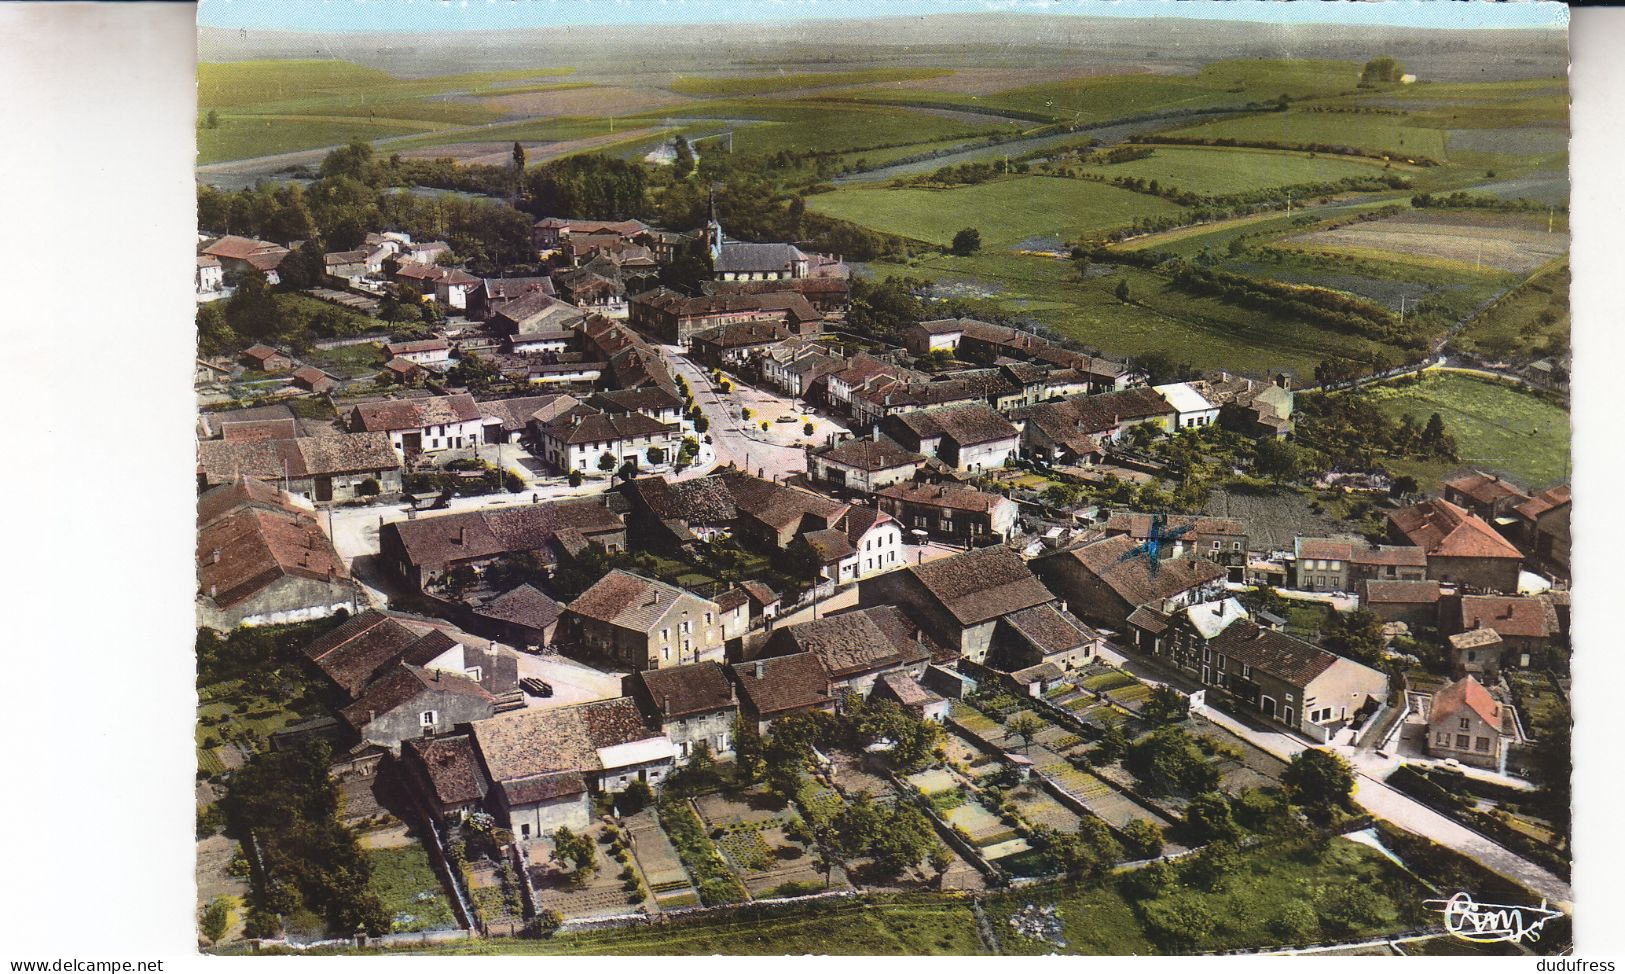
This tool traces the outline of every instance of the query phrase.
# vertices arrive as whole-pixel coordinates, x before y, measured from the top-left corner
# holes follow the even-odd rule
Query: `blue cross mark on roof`
[[[1174,542],[1192,530],[1192,525],[1179,526],[1171,529],[1167,527],[1167,516],[1164,512],[1151,515],[1151,526],[1146,540],[1128,551],[1118,560],[1128,561],[1144,553],[1149,558],[1149,572],[1154,576],[1159,568],[1160,550],[1164,542]]]

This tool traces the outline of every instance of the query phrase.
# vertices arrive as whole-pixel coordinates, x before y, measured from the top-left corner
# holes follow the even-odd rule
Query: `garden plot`
[[[1067,833],[1076,832],[1082,817],[1056,800],[1035,783],[1028,782],[1012,790],[1008,796],[1016,805],[1022,818],[1029,823],[1048,826]]]
[[[428,854],[421,844],[413,844],[394,848],[366,850],[363,854],[370,868],[369,891],[377,895],[390,919],[392,933],[419,932],[455,929],[459,925],[442,885],[431,864]]]
[[[866,768],[861,757],[844,751],[836,751],[830,755],[834,768],[832,776],[838,787],[845,795],[854,796],[860,793],[866,793],[878,802],[889,803],[895,798],[890,782]]]
[[[1289,238],[1282,243],[1322,252],[1328,251],[1384,259],[1406,258],[1426,260],[1438,265],[1526,274],[1569,250],[1568,234],[1562,229],[1547,233],[1545,215],[1451,211],[1447,212],[1415,212],[1323,230]]]
[[[1020,849],[1008,846],[1020,836],[1015,828],[1007,825],[996,814],[975,800],[968,800],[943,813],[943,817],[953,826],[963,831],[984,856],[991,859],[1014,854],[1027,849],[1024,841]]]
[[[1275,787],[1279,785],[1281,775],[1287,766],[1284,762],[1222,729],[1203,720],[1190,721],[1189,730],[1193,736],[1206,739],[1216,744],[1215,765],[1220,773],[1219,789],[1225,793],[1233,796],[1246,789]]]
[[[674,847],[659,826],[652,811],[646,810],[625,818],[625,830],[635,859],[644,877],[646,886],[657,907],[662,909],[699,905],[699,896]]]
[[[800,816],[784,800],[764,791],[754,791],[738,796],[711,794],[696,799],[695,803],[717,849],[753,898],[793,895],[825,888],[825,878],[806,848],[789,837],[787,827]],[[837,887],[845,885],[838,871],[833,879]]]
[[[472,866],[468,872],[468,885],[476,914],[487,927],[500,928],[524,924],[523,902],[517,877],[508,863],[498,865],[483,861]]]

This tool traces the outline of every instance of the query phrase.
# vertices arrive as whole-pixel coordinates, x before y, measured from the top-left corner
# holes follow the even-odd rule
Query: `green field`
[[[1323,157],[1313,158],[1304,153],[1237,148],[1157,146],[1149,158],[1099,166],[1083,166],[1080,171],[1100,174],[1109,178],[1128,176],[1157,180],[1164,185],[1203,195],[1221,195],[1251,192],[1283,186],[1336,181],[1350,177],[1369,177],[1379,175],[1381,164],[1373,160],[1361,161]]]
[[[414,79],[396,77],[379,70],[342,60],[272,60],[198,64],[198,103],[200,110],[217,109],[242,110],[292,102],[308,103],[317,108],[327,101],[336,104],[352,101],[418,97],[474,88],[488,88],[500,82],[556,77],[572,73],[574,68],[541,68],[463,74]]]
[[[1537,274],[1470,321],[1453,339],[1454,347],[1492,360],[1505,359],[1525,361],[1553,353],[1557,345],[1567,346],[1571,324],[1569,304],[1570,270],[1565,259],[1552,268]]]
[[[734,125],[733,150],[736,155],[770,155],[786,150],[794,152],[832,152],[927,143],[990,133],[995,128],[905,109],[848,103],[727,99],[693,103],[677,109],[662,109],[622,117],[621,124],[657,124],[679,112],[683,118],[749,120],[760,124]]]
[[[850,86],[929,79],[954,74],[951,69],[919,68],[874,68],[876,69],[829,72],[785,73],[723,77],[680,76],[668,86],[680,94],[714,97],[748,96],[796,90],[843,86]]]
[[[1427,925],[1426,890],[1374,849],[1338,838],[1321,849],[1300,840],[1258,847],[1241,854],[1231,878],[1221,890],[1209,892],[1181,885],[1149,902],[1129,899],[1119,881],[1100,886],[1041,884],[988,899],[985,909],[1001,953],[1126,955],[1164,953],[1148,934],[1143,916],[1171,898],[1193,903],[1214,920],[1213,928],[1183,949],[1201,951],[1273,947],[1286,940],[1357,939]],[[563,934],[544,940],[475,940],[451,942],[408,951],[433,954],[682,955],[975,955],[988,953],[966,901],[924,894],[805,908],[793,914],[755,919],[681,921],[650,927]],[[1321,907],[1354,889],[1369,892],[1368,911],[1344,926],[1328,921],[1298,937],[1284,937],[1270,926],[1282,903],[1299,902]],[[1024,936],[1012,929],[1007,917],[1027,904],[1058,906],[1066,947]]]
[[[1170,287],[1165,279],[1149,272],[1123,266],[1082,281],[1070,261],[984,252],[968,259],[933,253],[905,265],[873,264],[870,272],[877,277],[896,275],[932,278],[940,284],[959,284],[996,293],[986,299],[990,311],[1027,315],[1110,356],[1122,358],[1162,351],[1199,369],[1220,369],[1261,376],[1284,370],[1308,382],[1316,364],[1331,355],[1365,361],[1380,353],[1397,360],[1398,349],[1356,337],[1228,305],[1215,299],[1193,297]],[[1125,306],[1113,294],[1119,279],[1129,281],[1131,302]]]
[[[1228,138],[1246,141],[1265,141],[1291,145],[1320,144],[1348,146],[1367,151],[1388,153],[1398,158],[1421,156],[1437,161],[1446,160],[1446,136],[1442,130],[1408,125],[1404,116],[1346,114],[1290,110],[1220,120],[1170,131],[1170,135],[1211,139]]]
[[[1425,925],[1430,921],[1421,901],[1429,894],[1421,885],[1373,849],[1344,839],[1334,839],[1318,854],[1305,842],[1261,846],[1245,853],[1223,890],[1209,893],[1182,883],[1151,902],[1173,899],[1195,904],[1215,920],[1213,930],[1185,947],[1191,951],[1235,950],[1332,939],[1353,939]],[[1130,902],[1118,884],[1095,888],[1062,886],[1029,888],[989,902],[986,909],[1006,953],[1056,953],[1053,944],[1015,934],[1004,917],[1027,903],[1058,906],[1067,946],[1062,953],[1115,955],[1165,953],[1148,937],[1143,921],[1147,905]],[[1348,929],[1328,924],[1297,937],[1286,937],[1270,927],[1282,904],[1303,903],[1312,907],[1345,891],[1360,889],[1372,893],[1373,913]]]
[[[574,69],[528,69],[414,79],[400,78],[343,60],[266,60],[199,64],[198,162],[204,164],[341,144],[353,138],[375,139],[497,120],[503,116],[480,103],[453,97],[463,91],[491,94],[525,89],[494,89],[500,81],[556,77]],[[218,126],[209,128],[205,117],[213,110]]]
[[[1384,385],[1371,391],[1382,412],[1395,419],[1408,412],[1421,424],[1436,411],[1457,441],[1460,462],[1444,464],[1397,460],[1391,464],[1397,472],[1410,474],[1423,483],[1433,483],[1460,465],[1507,476],[1532,491],[1570,479],[1570,415],[1564,409],[1507,385],[1457,373],[1431,372],[1417,385]]]
[[[425,952],[452,954],[665,955],[783,955],[834,954],[904,956],[987,954],[977,932],[974,916],[966,902],[936,897],[902,897],[867,903],[843,903],[836,907],[812,908],[790,915],[753,920],[721,920],[563,935],[545,940],[473,940],[439,946]]]
[[[338,145],[357,138],[370,140],[410,134],[424,130],[424,124],[385,119],[375,121],[366,119],[323,120],[263,118],[252,116],[227,116],[221,118],[216,129],[200,127],[197,132],[199,165]]]
[[[1159,112],[1237,106],[1274,99],[1284,93],[1296,96],[1333,94],[1354,88],[1360,67],[1349,62],[1260,60],[1217,61],[1192,76],[1160,75],[1110,75],[1020,87],[981,96],[949,91],[918,90],[865,92],[853,96],[868,101],[927,103],[973,111],[1007,111],[1059,121],[1089,123]]]
[[[454,928],[457,923],[449,902],[433,869],[426,850],[415,842],[409,845],[396,848],[366,850],[364,854],[371,871],[368,889],[378,896],[392,921],[392,932],[413,932]]]
[[[1091,181],[1042,176],[1027,176],[999,179],[971,186],[947,189],[853,187],[808,198],[807,209],[884,232],[946,246],[960,228],[975,227],[980,231],[984,247],[1006,247],[1031,237],[1055,237],[1068,241],[1124,226],[1141,216],[1158,216],[1178,212],[1178,207],[1164,200]]]

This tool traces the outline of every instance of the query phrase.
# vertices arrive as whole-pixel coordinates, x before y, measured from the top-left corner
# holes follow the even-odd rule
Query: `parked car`
[[[535,678],[524,678],[519,681],[520,688],[527,694],[538,697],[546,698],[553,696],[553,688],[545,681]]]

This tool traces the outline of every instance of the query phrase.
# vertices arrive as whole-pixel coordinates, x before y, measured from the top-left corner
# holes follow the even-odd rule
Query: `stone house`
[[[663,344],[688,348],[697,335],[730,325],[781,325],[783,329],[780,339],[789,335],[817,335],[821,330],[823,316],[803,296],[790,291],[772,293],[687,296],[663,287],[635,296],[629,301],[627,322],[629,326]]]
[[[910,480],[926,466],[926,457],[879,435],[878,429],[872,437],[848,439],[840,443],[806,450],[808,479],[816,485],[837,491],[846,490],[862,493],[872,493],[884,487]]]
[[[809,653],[818,660],[828,678],[829,693],[838,700],[849,693],[867,696],[876,679],[884,673],[899,671],[918,678],[931,660],[931,653],[921,641],[918,627],[896,606],[876,606],[845,611],[823,618],[776,629],[760,650],[760,658],[783,657]]]
[[[591,545],[611,554],[626,549],[625,523],[597,498],[556,501],[508,508],[460,512],[386,523],[380,530],[380,563],[416,591],[424,591],[458,568],[480,571],[501,556],[536,551],[547,566],[556,565],[560,556],[572,556]]]
[[[520,840],[550,835],[563,825],[575,830],[586,828],[591,820],[590,792],[620,792],[635,781],[657,786],[675,766],[676,748],[664,734],[650,726],[633,699],[623,697],[563,707],[519,710],[472,723],[471,729],[483,769],[497,799],[495,810]]]
[[[1386,622],[1404,622],[1413,633],[1422,629],[1435,628],[1438,623],[1438,609],[1441,597],[1441,590],[1438,581],[1425,580],[1390,581],[1379,579],[1368,579],[1360,583],[1361,607],[1370,611]]]
[[[1526,667],[1543,664],[1560,630],[1556,609],[1549,600],[1536,597],[1487,595],[1466,595],[1459,598],[1459,606],[1440,628],[1452,633],[1464,633],[1486,629],[1497,634],[1500,653],[1499,667]],[[1484,672],[1493,673],[1498,667],[1493,665]]]
[[[1173,383],[1153,387],[1154,391],[1164,399],[1175,412],[1174,425],[1175,430],[1206,427],[1218,422],[1219,406],[1211,402],[1189,383]]]
[[[1105,637],[1076,619],[1060,605],[1048,603],[1009,614],[1001,619],[995,631],[993,649],[988,658],[990,667],[1008,672],[1013,672],[1048,663],[1064,674],[1082,668],[1095,661],[1106,644]]]
[[[482,771],[472,737],[466,734],[405,740],[400,752],[402,767],[407,781],[430,811],[442,822],[449,824],[462,821],[481,807],[490,786]]]
[[[402,358],[420,365],[437,366],[449,363],[451,358],[451,347],[449,342],[441,338],[428,339],[385,344],[385,352],[392,358]]]
[[[1018,554],[1002,546],[972,550],[865,579],[859,583],[859,605],[865,608],[892,605],[903,606],[929,637],[952,652],[978,663],[985,662],[993,646],[995,631],[1005,616],[1055,601],[1055,595],[1041,583]]]
[[[242,352],[240,359],[248,368],[267,373],[285,372],[293,367],[293,359],[282,351],[267,345],[257,343],[249,347]]]
[[[275,487],[245,478],[203,493],[197,501],[197,624],[223,632],[237,627],[299,622],[329,617],[340,611],[354,613],[361,599],[356,586],[310,508]]]
[[[244,478],[285,487],[286,491],[314,503],[346,502],[372,496],[394,496],[402,490],[401,460],[383,433],[356,433],[308,437],[271,437],[260,439],[229,439],[200,442],[198,449],[200,482],[204,487],[225,484]]]
[[[517,647],[545,647],[553,644],[558,622],[564,611],[563,605],[532,585],[523,584],[470,608],[473,620],[469,625]]]
[[[1516,723],[1510,708],[1498,702],[1478,680],[1468,675],[1444,687],[1431,697],[1427,719],[1427,753],[1436,758],[1451,759],[1477,767],[1499,770],[1503,767],[1506,745],[1517,738]]]
[[[1001,495],[985,492],[969,486],[918,483],[907,481],[884,486],[874,494],[874,502],[911,532],[924,532],[932,538],[968,546],[975,546],[1007,541],[1016,534],[1018,509],[1015,502]]]
[[[348,418],[348,426],[352,432],[387,432],[395,451],[402,456],[475,446],[482,441],[483,417],[473,395],[466,394],[411,399],[383,400],[358,404],[352,408]]]
[[[639,671],[625,678],[624,693],[635,701],[649,720],[663,731],[676,747],[676,763],[680,766],[687,763],[702,742],[714,757],[727,757],[734,752],[733,730],[739,707],[736,693],[723,664],[709,661],[664,669]]]
[[[764,657],[730,666],[730,675],[738,690],[741,713],[756,725],[759,732],[765,733],[773,720],[799,713],[814,711],[834,712],[835,702],[827,672],[817,657],[809,651],[786,656]]]
[[[1493,524],[1500,518],[1509,517],[1516,507],[1530,499],[1521,489],[1495,475],[1471,471],[1447,479],[1442,483],[1441,496],[1447,501],[1469,511],[1475,516]]]
[[[951,705],[948,699],[923,686],[916,677],[901,670],[893,670],[882,674],[875,680],[870,699],[891,700],[923,720],[939,723],[945,722]]]
[[[549,424],[533,426],[538,453],[560,472],[579,471],[586,474],[603,473],[602,458],[609,455],[616,470],[630,459],[643,469],[669,466],[675,458],[679,442],[680,427],[673,423],[662,423],[638,412],[614,414],[583,410],[575,410]],[[657,450],[661,460],[658,464],[650,458],[649,450]]]
[[[369,685],[355,701],[340,709],[340,716],[364,743],[386,747],[398,754],[402,741],[447,733],[456,725],[487,718],[495,714],[496,700],[477,681],[456,673],[399,663]]]
[[[637,670],[666,668],[722,659],[724,645],[718,604],[671,585],[617,569],[611,571],[568,604],[560,625],[560,641],[584,654]]]
[[[1519,544],[1536,567],[1566,579],[1570,573],[1570,513],[1572,509],[1572,490],[1567,484],[1544,490],[1514,508],[1512,514]]]
[[[1208,693],[1208,701],[1236,711],[1255,714],[1323,744],[1354,720],[1371,715],[1388,700],[1388,677],[1382,672],[1250,621],[1234,598],[1220,602],[1191,606],[1176,614],[1161,617],[1166,629],[1149,640],[1144,638],[1149,629],[1140,627],[1138,647],[1164,664],[1199,680]]]
[[[1486,522],[1462,508],[1444,499],[1433,499],[1388,513],[1388,533],[1394,544],[1419,546],[1426,554],[1428,578],[1481,591],[1516,592],[1523,554]]]
[[[1023,422],[1022,447],[1024,453],[1039,460],[1060,464],[1086,463],[1101,455],[1103,445],[1117,442],[1129,429],[1144,423],[1161,432],[1170,432],[1178,414],[1154,389],[1132,388],[1117,391],[1044,402],[1012,412],[1012,417]]]
[[[1202,516],[1114,512],[1101,528],[1107,536],[1127,535],[1143,546],[1155,539],[1159,559],[1201,557],[1227,568],[1231,581],[1242,581],[1248,561],[1249,541],[1246,526],[1237,519]]]
[[[1021,434],[1008,420],[985,404],[978,403],[922,410],[886,417],[881,423],[881,431],[906,448],[924,455],[937,457],[954,470],[966,472],[978,472],[998,469],[1017,455]]]
[[[1073,613],[1083,620],[1121,633],[1135,609],[1147,605],[1166,613],[1200,601],[1221,590],[1227,569],[1203,557],[1152,560],[1144,547],[1125,534],[1039,556],[1032,563],[1033,570],[1051,590],[1065,598]]]

